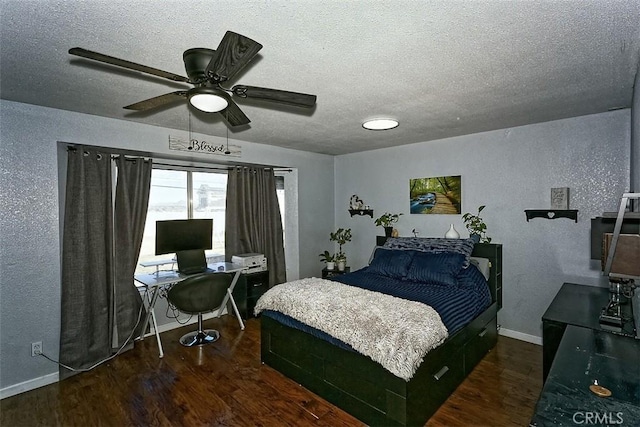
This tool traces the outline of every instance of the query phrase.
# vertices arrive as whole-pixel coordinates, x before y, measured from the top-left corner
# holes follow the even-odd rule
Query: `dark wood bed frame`
[[[407,382],[384,369],[381,365],[358,353],[342,349],[304,332],[284,325],[268,317],[261,316],[261,361],[270,366],[369,425],[396,426],[422,426],[473,369],[489,350],[495,346],[497,339],[497,311],[502,307],[502,244],[476,244],[472,255],[489,259],[491,263],[489,283],[493,301],[492,305],[468,325],[451,336],[441,346],[429,352],[411,380]]]

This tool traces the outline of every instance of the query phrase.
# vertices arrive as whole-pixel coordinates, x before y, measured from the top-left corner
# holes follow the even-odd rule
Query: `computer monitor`
[[[206,271],[206,259],[203,250],[212,248],[212,241],[213,219],[189,219],[187,220],[168,220],[156,222],[156,255],[175,253],[178,263],[178,270],[183,273],[190,274]]]
[[[156,222],[156,241],[155,254],[159,255],[178,252],[187,250],[200,249],[204,250],[212,248],[212,241],[213,219],[188,219],[186,220],[165,220]]]

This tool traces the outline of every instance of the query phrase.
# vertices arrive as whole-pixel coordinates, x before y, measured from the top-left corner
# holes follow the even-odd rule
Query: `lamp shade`
[[[188,94],[190,103],[199,110],[206,112],[217,112],[225,109],[228,105],[227,94],[222,90],[216,88],[206,87],[200,87],[189,90]]]

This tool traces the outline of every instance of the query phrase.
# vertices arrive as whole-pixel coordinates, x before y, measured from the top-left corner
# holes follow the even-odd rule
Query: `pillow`
[[[470,258],[474,247],[474,243],[472,239],[457,239],[435,238],[401,237],[396,238],[388,238],[382,247],[390,249],[413,250],[430,253],[457,253],[465,256],[464,260],[463,268],[467,268],[470,264]]]
[[[373,259],[370,264],[368,271],[372,273],[399,279],[405,278],[407,270],[412,261],[413,255],[414,255],[413,251],[401,251],[379,248],[375,251]]]
[[[384,248],[381,246],[375,246],[369,258],[368,262],[369,266],[373,260],[378,249]]]
[[[435,284],[440,285],[457,286],[457,275],[462,270],[465,259],[465,255],[454,253],[441,253],[415,252],[410,266],[404,279],[409,281]]]
[[[475,265],[478,268],[485,278],[488,281],[490,277],[490,271],[491,263],[489,259],[485,258],[477,257],[473,257],[473,255],[470,259],[471,264]]]

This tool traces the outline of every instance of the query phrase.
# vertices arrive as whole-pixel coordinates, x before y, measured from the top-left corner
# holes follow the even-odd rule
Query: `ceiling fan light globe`
[[[228,105],[228,101],[224,97],[214,94],[196,94],[191,96],[189,100],[192,105],[196,108],[202,111],[207,112],[217,112],[225,109]]]

